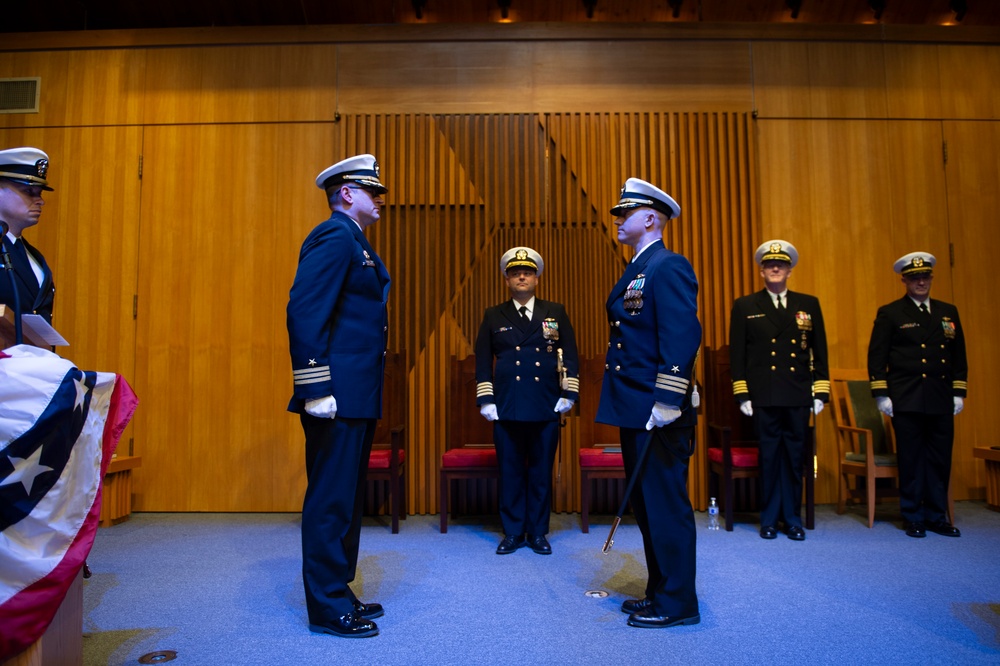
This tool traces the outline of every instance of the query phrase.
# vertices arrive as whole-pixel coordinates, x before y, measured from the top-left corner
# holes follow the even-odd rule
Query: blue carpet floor
[[[706,514],[698,514],[698,584],[702,621],[699,625],[661,630],[632,629],[618,608],[624,599],[643,596],[645,573],[640,536],[635,524],[623,523],[610,555],[600,553],[609,525],[605,516],[583,535],[577,515],[552,515],[553,556],[538,556],[526,548],[505,557],[493,553],[501,535],[497,518],[481,517],[453,520],[446,535],[438,532],[438,516],[409,517],[394,536],[380,519],[365,519],[356,591],[362,599],[386,606],[379,637],[351,640],[309,633],[302,588],[298,514],[134,514],[128,522],[99,531],[88,563],[94,573],[84,587],[85,664],[136,664],[144,654],[173,651],[173,664],[603,664],[626,663],[733,664],[1000,664],[1000,515],[978,502],[959,502],[955,507],[962,538],[948,538],[929,533],[926,539],[907,538],[887,507],[870,530],[858,509],[838,517],[830,506],[817,507],[816,529],[802,542],[760,540],[755,523],[739,523],[732,532],[706,530]],[[607,597],[587,596],[593,590],[606,591]]]

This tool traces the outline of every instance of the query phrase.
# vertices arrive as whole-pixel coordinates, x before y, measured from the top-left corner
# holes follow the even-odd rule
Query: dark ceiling
[[[493,23],[505,20],[513,22],[631,22],[772,23],[926,25],[1000,26],[1000,1],[996,0],[351,0],[6,0],[0,12],[0,33],[47,31],[252,26],[299,26],[419,23]]]

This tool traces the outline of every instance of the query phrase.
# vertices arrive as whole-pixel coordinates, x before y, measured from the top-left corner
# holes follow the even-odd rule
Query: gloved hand
[[[962,411],[964,407],[964,399],[956,396],[954,399],[954,415],[958,415]]]
[[[753,416],[753,411],[752,404],[750,400],[745,400],[740,403],[740,410],[744,415],[749,416]]]
[[[496,405],[493,403],[487,403],[482,405],[480,410],[481,414],[486,420],[491,422],[498,420],[498,411]]]
[[[814,414],[818,416],[823,410],[825,406],[821,399],[814,399]]]
[[[678,419],[681,415],[681,411],[671,406],[656,401],[653,406],[651,415],[646,425],[646,430],[650,430],[656,427],[662,427],[669,424]]]
[[[325,397],[306,400],[305,405],[305,411],[312,416],[319,418],[324,418],[335,419],[337,411],[337,404],[334,396],[330,395]]]
[[[886,396],[876,397],[876,402],[878,410],[891,418],[893,415],[893,408],[891,399]]]
[[[553,411],[564,414],[570,411],[574,405],[575,401],[563,398],[559,398],[555,406]]]

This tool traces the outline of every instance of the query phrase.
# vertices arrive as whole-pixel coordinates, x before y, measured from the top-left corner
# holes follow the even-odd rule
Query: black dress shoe
[[[926,535],[926,531],[922,522],[910,522],[905,525],[906,535],[910,537],[919,538],[924,538]]]
[[[927,523],[926,529],[941,535],[951,537],[961,537],[961,532],[951,524],[945,521],[936,521]]]
[[[382,605],[377,603],[363,603],[358,600],[354,600],[354,610],[361,618],[370,620],[384,615],[384,610]]]
[[[623,602],[621,607],[621,611],[630,615],[644,610],[652,606],[652,602],[647,598],[641,599],[629,599]]]
[[[525,545],[526,541],[523,535],[511,536],[513,535],[506,535],[497,548],[496,553],[499,554],[509,554],[514,552]]]
[[[806,536],[803,527],[799,526],[791,526],[786,530],[787,537],[791,540],[797,541],[801,541],[805,540]]]
[[[528,546],[537,554],[548,555],[552,554],[552,549],[545,536],[543,534],[538,536],[528,536],[527,541]]]
[[[775,526],[762,526],[760,529],[760,537],[764,539],[775,539],[777,536],[777,530]]]
[[[641,611],[631,614],[628,619],[628,625],[635,627],[646,628],[665,628],[683,625],[692,625],[700,623],[700,614],[687,617],[663,616],[655,615],[655,611],[650,607]]]
[[[310,632],[321,633],[350,638],[361,638],[374,636],[379,633],[378,627],[373,621],[362,618],[357,613],[353,612],[338,618],[331,623],[317,624],[309,624]]]

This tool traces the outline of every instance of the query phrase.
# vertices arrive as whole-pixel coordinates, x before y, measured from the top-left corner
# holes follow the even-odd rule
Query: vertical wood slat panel
[[[437,470],[447,435],[446,364],[450,354],[469,354],[484,309],[507,297],[497,264],[501,252],[516,244],[530,245],[541,253],[547,264],[539,289],[540,297],[560,301],[570,309],[582,356],[603,355],[607,337],[603,300],[625,264],[609,212],[626,177],[646,177],[678,197],[685,212],[667,231],[668,245],[689,257],[701,276],[718,269],[717,249],[725,250],[724,231],[730,216],[721,212],[722,201],[751,201],[747,180],[730,176],[730,170],[750,171],[746,165],[733,166],[729,146],[743,135],[733,134],[730,116],[625,113],[471,116],[386,116],[353,123],[358,136],[346,142],[394,165],[382,175],[391,188],[384,223],[374,227],[373,242],[393,272],[391,346],[406,346],[411,363],[409,505],[416,514],[437,512]],[[578,417],[571,415],[563,432],[563,446],[557,470],[556,510],[579,509]],[[731,279],[720,288],[702,279],[702,314],[719,312],[732,297]],[[466,508],[488,507],[492,486],[472,483],[456,501]],[[704,494],[701,461],[693,462],[691,492],[696,498]],[[396,128],[391,132],[369,134],[371,124]],[[706,344],[720,335],[706,325]],[[744,256],[752,250],[733,249],[731,254]],[[751,148],[740,146],[740,155],[751,155]],[[752,211],[741,211],[740,216],[752,220]]]

